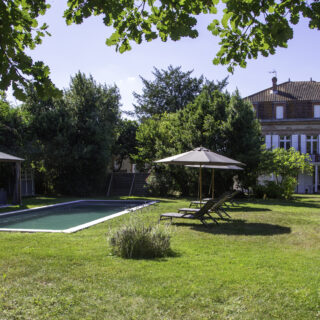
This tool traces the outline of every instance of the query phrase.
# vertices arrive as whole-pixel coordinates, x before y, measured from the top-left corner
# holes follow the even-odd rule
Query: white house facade
[[[299,193],[316,193],[320,192],[320,180],[319,175],[320,167],[320,83],[312,80],[308,81],[298,81],[296,82],[290,81],[277,85],[277,80],[274,76],[272,80],[272,87],[245,98],[251,101],[255,108],[257,116],[261,124],[263,134],[265,138],[266,147],[270,149],[279,148],[283,148],[287,149],[293,147],[300,152],[309,154],[314,168],[312,175],[298,174],[298,186],[296,191]]]

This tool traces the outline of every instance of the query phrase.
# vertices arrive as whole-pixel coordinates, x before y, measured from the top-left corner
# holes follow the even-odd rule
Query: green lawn
[[[295,201],[250,201],[230,210],[234,222],[221,224],[208,229],[195,222],[176,220],[175,231],[172,241],[173,257],[156,260],[125,260],[111,255],[106,236],[110,228],[117,228],[128,219],[130,214],[119,217],[74,234],[14,233],[0,233],[0,319],[153,319],[320,319],[320,196],[298,196]],[[160,213],[171,211],[187,205],[187,200],[162,199],[161,203],[139,213],[148,221],[157,221]],[[26,200],[25,208],[72,199],[37,198]]]

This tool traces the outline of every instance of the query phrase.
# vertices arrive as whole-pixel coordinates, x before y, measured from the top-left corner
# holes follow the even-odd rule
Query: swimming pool
[[[78,200],[75,201],[57,204],[48,206],[5,213],[0,214],[0,231],[40,232],[56,232],[71,233],[105,221],[110,219],[145,207],[155,203],[155,201],[129,200]]]

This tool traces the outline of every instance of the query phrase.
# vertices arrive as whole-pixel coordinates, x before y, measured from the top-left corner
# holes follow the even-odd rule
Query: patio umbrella
[[[206,148],[202,147],[198,147],[190,151],[180,154],[159,160],[154,162],[157,163],[169,164],[186,165],[199,165],[199,175],[200,197],[200,202],[202,198],[202,167],[205,165],[224,166],[228,165],[245,166],[245,164],[235,160],[218,154]]]
[[[213,166],[211,165],[203,165],[202,168],[207,168],[212,169],[211,189],[212,195],[212,200],[214,197],[214,169],[235,170],[244,170],[244,169],[238,166],[234,165],[216,166],[218,165]],[[199,165],[187,165],[187,167],[199,167]],[[210,187],[209,190],[210,192]]]

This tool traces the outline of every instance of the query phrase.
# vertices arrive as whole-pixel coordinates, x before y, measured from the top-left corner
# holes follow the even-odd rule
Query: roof
[[[17,161],[24,161],[24,159],[16,157],[12,155],[1,152],[0,153],[0,161],[16,162]]]
[[[283,102],[300,100],[301,101],[320,101],[320,82],[312,81],[288,81],[277,85],[277,93],[273,93],[272,86],[264,90],[244,98],[253,103],[260,102]]]

